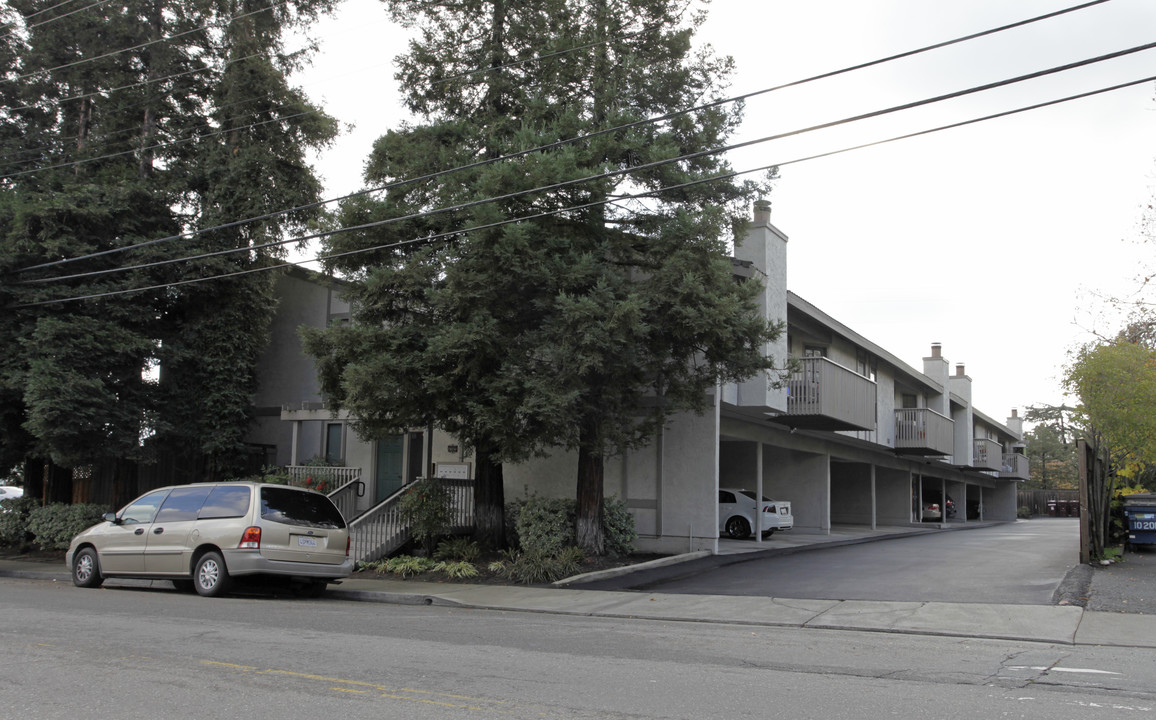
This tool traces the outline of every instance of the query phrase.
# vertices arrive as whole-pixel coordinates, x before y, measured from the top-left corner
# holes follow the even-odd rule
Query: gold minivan
[[[349,555],[350,534],[342,514],[325,495],[292,486],[246,482],[226,482],[173,486],[150,491],[116,513],[107,513],[102,522],[80,533],[71,543],[65,558],[75,585],[88,588],[99,587],[107,577],[170,579],[178,589],[194,589],[203,596],[218,596],[230,590],[233,578],[280,576],[300,595],[315,598],[324,592],[328,584],[349,576],[354,568]]]

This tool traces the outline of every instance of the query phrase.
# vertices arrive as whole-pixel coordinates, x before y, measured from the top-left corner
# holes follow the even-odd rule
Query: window
[[[918,402],[918,395],[903,393],[902,396],[902,409],[914,409],[919,407]]]
[[[268,521],[297,526],[335,529],[347,527],[341,514],[327,497],[314,493],[276,487],[261,487],[261,518]]]
[[[735,504],[737,500],[734,494],[728,491],[720,490],[719,493],[719,504]]]
[[[877,378],[877,362],[874,356],[862,349],[858,349],[856,356],[856,372],[862,376],[868,378],[874,382]]]
[[[803,355],[805,357],[827,357],[827,348],[822,346],[805,345]]]
[[[199,519],[229,518],[241,517],[247,514],[250,502],[250,488],[245,486],[217,486],[212,490],[199,513]]]
[[[169,490],[159,490],[148,494],[134,502],[122,511],[120,517],[122,524],[144,524],[151,523]]]
[[[200,487],[175,488],[165,500],[156,517],[156,523],[187,521],[197,519],[198,513],[209,494],[211,487]]]
[[[342,447],[342,434],[343,426],[339,423],[332,423],[327,425],[326,430],[326,439],[325,458],[328,463],[335,464],[341,463],[343,458]]]

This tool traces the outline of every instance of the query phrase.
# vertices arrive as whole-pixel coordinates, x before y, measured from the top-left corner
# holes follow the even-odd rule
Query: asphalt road
[[[593,584],[597,589],[630,588],[664,592],[846,600],[928,601],[1011,604],[1051,604],[1057,589],[1079,560],[1079,520],[1042,518],[1024,522],[912,536],[853,545],[816,548],[802,552],[768,556],[724,565],[725,559],[682,569],[677,568]]]
[[[8,660],[0,677],[0,716],[23,720],[51,720],[95,717],[138,718],[396,718],[410,720],[502,717],[520,719],[764,717],[768,715],[836,720],[867,717],[1014,717],[1038,720],[1083,716],[1121,720],[1151,714],[1156,704],[1156,665],[1153,650],[923,636],[607,618],[246,596],[209,599],[175,591],[138,588],[79,589],[59,581],[0,578],[0,643]]]

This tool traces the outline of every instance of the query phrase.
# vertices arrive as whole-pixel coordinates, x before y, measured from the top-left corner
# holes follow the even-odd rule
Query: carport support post
[[[873,462],[870,466],[870,481],[871,503],[871,528],[873,531],[877,529],[877,507],[876,484],[876,467]]]
[[[946,478],[941,478],[940,499],[940,523],[945,526],[948,520],[947,507]]]
[[[763,442],[757,442],[756,463],[756,482],[755,535],[756,544],[762,543],[763,527],[762,498],[763,496],[763,464],[765,448]]]

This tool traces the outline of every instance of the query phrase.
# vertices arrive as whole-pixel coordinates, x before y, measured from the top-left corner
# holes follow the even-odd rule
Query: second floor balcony
[[[1000,474],[1001,478],[1017,479],[1026,480],[1030,479],[1030,469],[1029,458],[1023,454],[1015,453],[1004,453],[1002,456],[1002,464]]]
[[[787,413],[771,418],[776,422],[799,428],[837,431],[842,430],[874,430],[876,426],[876,405],[877,387],[875,382],[823,357],[807,357],[798,360],[802,368],[788,379]]]
[[[988,439],[975,439],[973,446],[973,455],[970,467],[981,470],[1001,471],[1003,460],[1003,448],[999,442]]]
[[[895,410],[895,448],[897,453],[930,456],[941,455],[952,455],[954,451],[954,423],[950,418],[927,408],[911,408]]]

